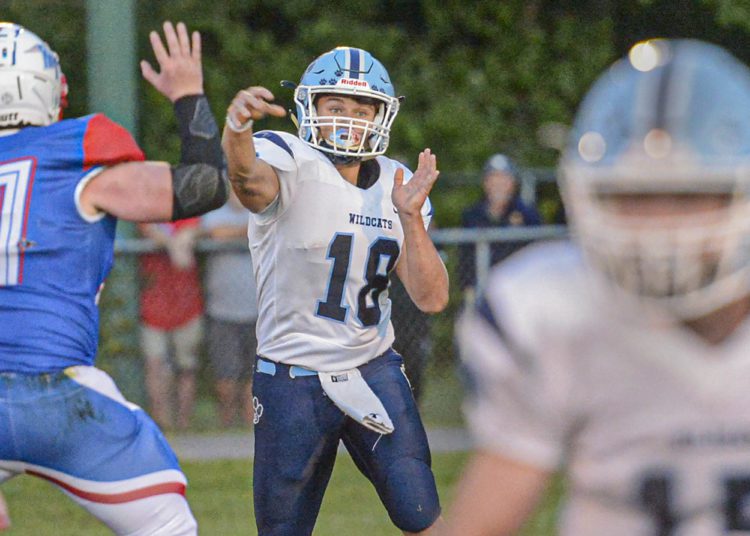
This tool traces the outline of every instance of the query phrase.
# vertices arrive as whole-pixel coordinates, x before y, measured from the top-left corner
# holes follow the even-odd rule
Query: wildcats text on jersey
[[[393,221],[389,219],[371,216],[367,216],[349,212],[349,223],[352,224],[386,229],[393,230]]]

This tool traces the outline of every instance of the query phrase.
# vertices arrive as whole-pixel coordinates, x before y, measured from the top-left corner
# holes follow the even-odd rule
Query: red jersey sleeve
[[[83,140],[83,148],[84,168],[89,168],[100,165],[113,165],[124,162],[145,160],[145,155],[127,130],[102,114],[95,114],[88,122]]]

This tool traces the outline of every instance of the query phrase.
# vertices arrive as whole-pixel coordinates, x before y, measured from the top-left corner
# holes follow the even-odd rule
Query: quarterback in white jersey
[[[400,102],[383,65],[364,50],[340,46],[318,57],[306,70],[295,90],[297,135],[273,131],[252,132],[253,121],[269,115],[285,116],[285,109],[271,103],[273,96],[265,87],[251,87],[238,93],[229,108],[224,138],[230,179],[240,200],[251,212],[248,233],[258,291],[259,313],[257,324],[258,352],[253,383],[255,426],[254,498],[257,529],[261,536],[311,535],[335,459],[337,446],[342,440],[362,472],[372,481],[394,524],[406,534],[430,534],[440,522],[440,509],[425,432],[403,368],[403,358],[391,349],[394,338],[388,292],[390,274],[396,272],[414,303],[425,313],[440,312],[448,302],[448,280],[446,270],[427,232],[431,211],[428,195],[438,175],[435,155],[425,148],[413,175],[401,164],[384,156]]]
[[[406,184],[412,174],[399,163],[384,156],[378,156],[371,162],[378,175],[371,186],[365,189],[345,181],[324,153],[310,147],[295,136],[286,133],[261,131],[256,135],[255,148],[258,157],[273,166],[279,176],[280,192],[276,200],[262,212],[251,216],[248,233],[258,287],[259,311],[258,330],[259,354],[270,360],[322,371],[334,371],[356,367],[385,352],[394,341],[388,294],[388,273],[393,270],[404,242],[404,231],[391,197],[396,169],[404,170]],[[426,230],[432,215],[428,199],[422,207],[422,221]]]
[[[750,534],[750,353],[750,200],[750,116],[750,71],[721,48],[694,40],[653,40],[639,43],[595,84],[582,104],[561,164],[564,200],[574,231],[573,243],[544,244],[520,253],[493,271],[482,299],[462,317],[459,327],[460,348],[472,383],[465,410],[476,440],[476,451],[463,476],[449,521],[451,535],[514,535],[533,508],[552,474],[564,471],[567,493],[558,528],[562,536],[696,536]]]

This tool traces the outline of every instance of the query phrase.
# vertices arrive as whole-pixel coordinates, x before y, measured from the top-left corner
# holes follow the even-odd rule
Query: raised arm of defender
[[[103,212],[131,221],[163,221],[180,219],[204,213],[224,205],[228,195],[228,188],[222,174],[223,160],[218,129],[203,91],[200,35],[194,31],[191,39],[184,24],[179,22],[176,28],[168,21],[163,26],[167,47],[155,31],[150,33],[150,40],[161,71],[156,72],[147,61],[141,61],[142,74],[157,90],[173,102],[182,144],[181,158],[178,165],[172,166],[165,162],[129,162],[107,168],[87,184],[80,197],[81,207],[85,214],[94,215]]]
[[[253,121],[261,119],[269,115],[281,117],[287,115],[283,107],[270,103],[275,98],[267,88],[255,86],[239,91],[228,108],[222,144],[227,157],[229,179],[236,194],[244,206],[254,213],[262,211],[276,198],[279,192],[279,179],[274,169],[264,161],[256,158],[252,130]]]

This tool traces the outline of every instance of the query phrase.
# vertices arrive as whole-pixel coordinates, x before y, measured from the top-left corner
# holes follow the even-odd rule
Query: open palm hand
[[[419,154],[418,165],[411,179],[404,185],[404,170],[400,168],[395,172],[392,196],[392,201],[401,216],[414,216],[418,215],[440,173],[437,169],[435,156],[428,147]]]

